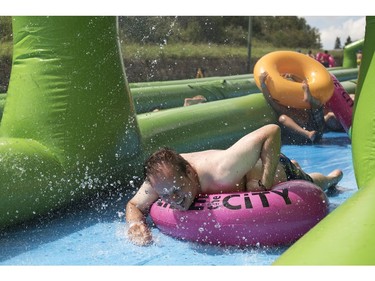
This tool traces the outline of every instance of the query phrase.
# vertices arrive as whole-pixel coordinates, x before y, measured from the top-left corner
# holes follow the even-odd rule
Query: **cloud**
[[[326,22],[327,26],[319,28],[320,33],[321,37],[321,41],[324,49],[328,49],[329,50],[334,48],[335,42],[337,37],[340,38],[341,46],[345,46],[344,45],[349,35],[353,42],[364,38],[365,30],[365,23],[366,25],[365,17],[351,17],[353,18],[346,19],[340,22],[335,21],[331,23]],[[347,17],[341,17],[344,18],[349,18]]]

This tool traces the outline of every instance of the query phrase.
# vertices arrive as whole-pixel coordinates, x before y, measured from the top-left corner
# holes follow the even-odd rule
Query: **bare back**
[[[231,155],[227,150],[207,150],[205,151],[181,154],[194,168],[198,175],[202,194],[225,193],[249,191],[257,191],[261,190],[258,182],[262,177],[263,171],[263,167],[261,159],[257,159],[254,164],[250,164],[248,169],[244,168],[237,168],[240,164],[241,159],[233,160],[236,159],[235,154]],[[282,165],[278,162],[276,173],[273,182],[275,184],[286,180],[286,175]],[[223,167],[226,167],[225,162],[231,160],[239,165],[234,165],[231,170],[223,170]]]
[[[240,175],[229,183],[225,173],[220,173],[220,165],[218,165],[218,161],[223,161],[219,160],[225,155],[225,150],[208,150],[204,151],[182,154],[180,155],[184,158],[190,163],[197,173],[199,180],[202,194],[222,193],[237,192],[246,190],[246,184],[244,179],[244,175]]]

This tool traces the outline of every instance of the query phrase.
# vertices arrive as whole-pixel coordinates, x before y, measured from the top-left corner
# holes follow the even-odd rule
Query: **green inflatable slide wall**
[[[113,189],[124,191],[134,188],[130,182],[136,177],[142,177],[144,159],[158,147],[167,145],[181,151],[228,146],[245,134],[275,120],[273,112],[260,94],[231,99],[230,103],[223,101],[192,107],[179,108],[136,116],[133,100],[126,78],[118,41],[117,17],[43,17],[31,16],[27,17],[13,17],[13,37],[14,41],[12,70],[0,130],[0,228],[5,228],[46,214],[69,204],[75,204],[80,200],[89,198],[99,192]]]
[[[356,104],[353,123],[352,140],[352,150],[355,174],[359,191],[331,213],[285,252],[274,264],[279,265],[375,265],[375,259],[375,162],[375,129],[374,125],[375,113],[374,107],[375,101],[375,63],[373,59],[375,47],[375,17],[366,17],[366,28],[362,62],[360,68],[358,85],[356,95]]]

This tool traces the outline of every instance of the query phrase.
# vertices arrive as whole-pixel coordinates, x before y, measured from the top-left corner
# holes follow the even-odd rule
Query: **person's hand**
[[[303,80],[302,83],[302,89],[305,91],[309,90],[309,86],[307,82],[307,80]]]
[[[311,95],[310,91],[309,86],[306,80],[303,80],[302,83],[302,88],[304,92],[304,94],[303,101],[307,103],[309,103],[311,99]]]
[[[132,243],[133,243],[139,246],[144,246],[149,245],[152,241],[152,236],[150,231],[146,224],[143,222],[136,222],[134,223],[130,223],[130,225],[128,231],[128,236]]]
[[[308,80],[303,80],[302,83],[302,88],[304,92],[304,94],[303,101],[310,104],[310,106],[314,109],[318,108],[318,107],[322,106],[322,104],[319,99],[313,97],[310,90],[309,85],[307,81]]]
[[[265,71],[261,73],[259,77],[259,80],[261,84],[265,83],[265,81],[268,75],[268,73],[269,72]]]

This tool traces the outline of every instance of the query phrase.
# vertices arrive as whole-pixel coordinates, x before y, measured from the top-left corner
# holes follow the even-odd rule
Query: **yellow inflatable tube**
[[[330,99],[333,93],[334,87],[332,79],[326,68],[320,63],[314,59],[300,53],[291,51],[276,51],[268,54],[259,59],[254,68],[254,78],[257,85],[261,90],[259,75],[267,70],[269,75],[266,80],[266,84],[273,98],[278,102],[283,105],[302,109],[311,107],[308,103],[303,101],[303,96],[302,81],[307,80],[312,95],[324,104]],[[290,80],[284,77],[285,74],[291,74],[297,81]]]

